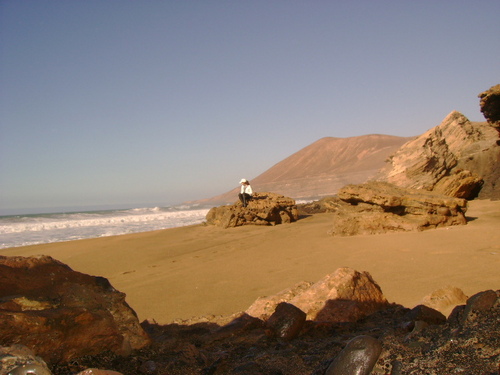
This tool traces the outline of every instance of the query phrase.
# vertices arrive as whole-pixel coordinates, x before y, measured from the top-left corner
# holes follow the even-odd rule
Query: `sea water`
[[[59,213],[24,215],[0,216],[0,249],[30,245],[118,235],[150,231],[196,224],[203,222],[210,208],[204,207],[184,205],[180,206],[144,208],[82,212]]]

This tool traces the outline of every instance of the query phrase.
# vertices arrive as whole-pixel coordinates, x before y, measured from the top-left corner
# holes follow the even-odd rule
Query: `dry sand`
[[[271,227],[250,226],[227,229],[200,225],[136,234],[6,249],[0,252],[8,256],[50,255],[80,272],[108,278],[115,288],[126,293],[129,305],[138,313],[140,321],[148,319],[164,324],[175,320],[207,315],[229,315],[247,309],[257,297],[274,294],[301,281],[315,281],[343,266],[370,272],[388,300],[412,308],[433,291],[447,285],[459,287],[468,296],[487,289],[500,289],[500,201],[479,200],[470,202],[467,218],[471,221],[466,225],[412,233],[392,233],[372,236],[334,237],[326,235],[332,220],[331,214],[318,214],[300,220],[296,223]]]

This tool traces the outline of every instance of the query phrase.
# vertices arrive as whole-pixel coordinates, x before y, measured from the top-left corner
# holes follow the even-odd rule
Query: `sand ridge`
[[[113,286],[127,295],[126,300],[138,314],[140,321],[148,319],[164,324],[180,319],[206,315],[229,315],[247,309],[257,297],[274,294],[301,281],[315,281],[343,266],[370,272],[388,300],[412,308],[434,290],[449,285],[462,289],[469,296],[480,291],[500,288],[500,201],[479,200],[470,202],[467,214],[469,221],[467,225],[410,233],[391,233],[370,236],[332,237],[327,234],[332,222],[332,214],[318,214],[303,218],[295,223],[270,227],[253,226],[225,229],[212,226],[200,225],[110,237],[5,249],[1,253],[8,256],[50,255],[80,272],[108,278]]]

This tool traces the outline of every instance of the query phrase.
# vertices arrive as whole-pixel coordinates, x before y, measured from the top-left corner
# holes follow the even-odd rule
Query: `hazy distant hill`
[[[250,181],[255,192],[273,192],[297,199],[316,198],[335,194],[341,187],[351,183],[361,183],[374,176],[384,165],[388,157],[395,152],[405,143],[415,137],[401,137],[386,135],[373,134],[363,136],[344,138],[325,137],[298,151]],[[231,203],[237,200],[238,187],[226,193],[206,200],[202,202],[216,204]]]

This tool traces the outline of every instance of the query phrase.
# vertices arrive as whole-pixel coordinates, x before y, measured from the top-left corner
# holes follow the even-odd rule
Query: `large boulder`
[[[471,122],[461,113],[453,111],[438,125],[415,139],[408,142],[389,158],[387,165],[383,168],[375,179],[389,182],[404,188],[422,189],[461,198],[472,199],[479,195],[480,198],[491,198],[500,194],[498,166],[500,159],[499,135],[497,130],[487,123]]]
[[[224,228],[235,227],[245,225],[272,225],[290,223],[298,220],[298,212],[295,200],[278,194],[266,192],[262,193],[254,193],[253,197],[245,208],[240,202],[230,205],[214,207],[207,213],[206,218],[207,224],[219,226]]]
[[[49,363],[67,362],[74,358],[110,351],[120,355],[127,355],[134,349],[141,349],[150,343],[149,338],[140,325],[136,314],[125,301],[125,294],[114,289],[106,278],[87,275],[74,271],[68,266],[48,256],[18,257],[0,256],[0,344],[7,346],[15,344],[23,344]]]
[[[337,269],[334,273],[325,276],[322,280],[312,284],[306,282],[298,284],[289,290],[282,291],[275,296],[262,297],[257,300],[246,310],[246,314],[266,320],[271,312],[281,303],[286,302],[305,312],[308,320],[337,323],[342,322],[354,322],[388,306],[388,302],[382,293],[381,289],[368,272],[360,272],[347,267]]]
[[[393,231],[416,231],[454,225],[463,225],[467,223],[465,216],[467,208],[467,203],[466,199],[455,198],[422,190],[406,189],[384,182],[371,182],[360,185],[347,185],[338,192],[338,203],[335,210],[334,224],[329,234],[339,236],[348,236],[362,234],[375,234]]]

